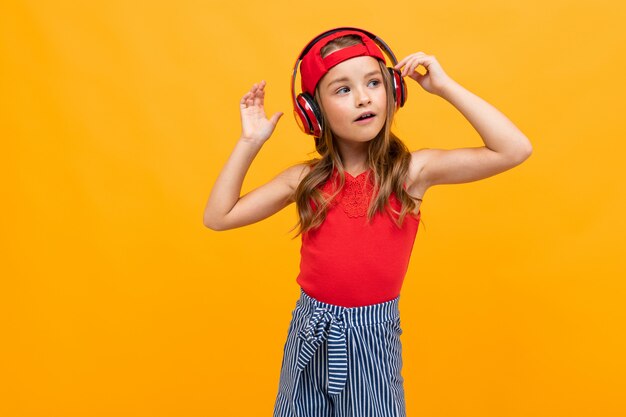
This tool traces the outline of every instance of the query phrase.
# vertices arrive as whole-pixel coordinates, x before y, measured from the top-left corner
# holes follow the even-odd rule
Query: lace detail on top
[[[361,217],[366,215],[369,207],[369,201],[373,192],[373,183],[371,182],[369,174],[371,170],[368,170],[354,177],[345,172],[345,183],[343,188],[335,198],[331,201],[330,206],[333,207],[339,205],[347,215],[349,217],[354,218]],[[332,186],[334,182],[338,187],[339,181],[337,170],[330,180],[324,185],[323,190],[330,194],[333,192]]]

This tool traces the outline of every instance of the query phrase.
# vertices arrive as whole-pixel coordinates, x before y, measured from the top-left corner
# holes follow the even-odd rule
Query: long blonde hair
[[[391,76],[384,62],[378,60],[387,94],[387,117],[383,128],[377,136],[369,142],[367,164],[374,174],[374,192],[369,205],[367,219],[369,223],[377,212],[393,213],[397,218],[392,217],[397,227],[401,228],[405,217],[416,208],[415,202],[404,189],[403,184],[407,177],[411,154],[406,146],[391,130],[395,109]],[[321,137],[315,139],[315,148],[321,157],[304,161],[311,169],[299,184],[295,192],[295,200],[300,221],[291,230],[300,226],[297,236],[320,226],[324,221],[330,202],[341,190],[345,183],[345,173],[343,164],[336,145],[336,140],[329,126],[321,101],[318,84],[315,93],[315,101],[319,105],[323,119],[323,131]],[[334,51],[363,42],[355,35],[347,35],[333,40],[320,50],[323,57]],[[335,167],[337,168],[339,179],[338,188],[326,199],[318,187],[329,179]],[[401,211],[394,210],[389,203],[389,197],[393,191],[401,204]],[[310,204],[311,198],[316,206],[315,211]]]

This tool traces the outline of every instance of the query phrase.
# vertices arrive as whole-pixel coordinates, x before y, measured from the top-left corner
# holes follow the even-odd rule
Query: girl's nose
[[[369,95],[366,90],[362,89],[358,89],[355,95],[356,99],[356,103],[358,107],[359,106],[364,104],[368,104],[372,101]]]

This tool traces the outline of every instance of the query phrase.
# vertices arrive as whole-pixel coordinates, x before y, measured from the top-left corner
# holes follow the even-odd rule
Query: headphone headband
[[[353,27],[339,27],[334,29],[329,30],[322,33],[309,42],[302,51],[298,58],[298,59],[302,59],[309,51],[312,47],[316,43],[323,38],[339,31],[357,31],[367,35],[371,39],[380,41],[389,52],[394,61],[395,57],[389,48],[382,40],[372,33],[365,30]]]

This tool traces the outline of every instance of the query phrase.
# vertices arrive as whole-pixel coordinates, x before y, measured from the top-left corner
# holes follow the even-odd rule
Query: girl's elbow
[[[533,147],[530,141],[526,136],[524,152],[525,152],[524,160],[530,157],[533,151]]]
[[[533,148],[531,144],[529,142],[525,149],[522,153],[522,157],[521,162],[525,161],[527,159],[531,156],[533,152]]]
[[[533,150],[533,148],[529,141],[522,148],[517,151],[514,157],[514,162],[517,166],[523,162],[529,158],[532,154]]]
[[[203,222],[204,226],[212,230],[217,231],[222,231],[227,229],[221,222],[217,221],[215,217],[210,217],[204,216],[203,218]]]

